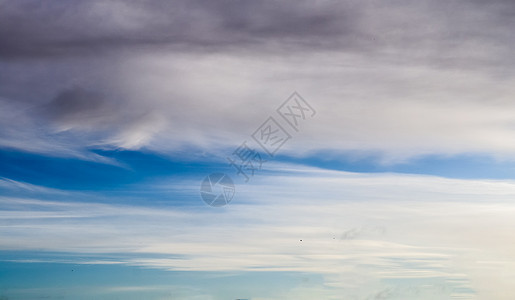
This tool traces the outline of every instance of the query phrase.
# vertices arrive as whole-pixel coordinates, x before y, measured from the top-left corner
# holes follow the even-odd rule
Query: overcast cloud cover
[[[89,300],[94,293],[101,299],[236,299],[513,299],[515,274],[514,206],[515,116],[515,2],[510,0],[278,1],[52,1],[0,0],[0,280],[0,298],[27,299],[42,297]],[[237,186],[237,197],[228,207],[216,209],[203,205],[198,193],[199,181],[217,167],[295,90],[316,109],[316,116],[305,124],[251,183]],[[24,280],[24,268],[9,269],[12,262],[28,264],[42,274],[47,262],[54,278],[68,278],[58,266],[70,264],[87,275],[62,287],[50,281]],[[126,274],[124,267],[141,267],[148,275],[129,280],[94,282],[99,274]],[[404,166],[418,175],[368,172],[394,165]],[[432,164],[439,159],[453,161],[459,172],[452,172],[445,166]],[[79,269],[78,265],[118,266],[122,269]],[[483,169],[466,169],[480,160]],[[349,161],[354,162],[352,171],[344,168]],[[151,283],[139,281],[151,277]]]
[[[509,1],[296,1],[74,1],[68,2],[4,1],[0,15],[0,86],[2,109],[2,146],[65,155],[91,147],[149,148],[159,151],[169,151],[192,146],[213,149],[233,146],[295,89],[319,109],[318,121],[302,132],[302,149],[285,149],[294,153],[322,150],[353,150],[381,152],[385,157],[400,159],[422,154],[484,153],[512,159],[515,143],[512,137],[513,81],[513,16],[515,5]]]

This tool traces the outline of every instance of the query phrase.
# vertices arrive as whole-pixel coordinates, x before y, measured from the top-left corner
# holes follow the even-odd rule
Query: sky
[[[514,45],[515,2],[507,0],[460,0],[224,1],[191,0],[177,1],[71,1],[0,0],[0,299],[100,299],[261,300],[500,299],[514,299],[515,270],[515,66]]]

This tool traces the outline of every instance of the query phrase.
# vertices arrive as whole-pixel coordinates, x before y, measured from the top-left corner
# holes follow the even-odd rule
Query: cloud
[[[89,151],[101,149],[143,149],[167,154],[220,159],[244,141],[258,148],[249,135],[270,116],[280,119],[275,110],[294,91],[298,91],[317,111],[315,118],[307,120],[279,152],[287,156],[314,156],[337,160],[343,155],[378,156],[380,163],[404,162],[418,156],[476,154],[514,160],[514,103],[513,14],[515,7],[512,1],[333,1],[169,1],[69,1],[65,4],[0,0],[0,148],[71,157],[113,164],[117,162]],[[515,186],[513,181],[455,180],[425,176],[353,174],[269,162],[266,172],[250,185],[238,187],[237,199],[221,211],[202,206],[197,194],[198,182],[166,180],[144,186],[149,196],[144,205],[120,205],[136,201],[115,193],[105,195],[59,191],[1,177],[0,188],[9,191],[0,201],[1,250],[59,252],[55,257],[18,259],[22,261],[77,262],[77,255],[89,257],[80,263],[132,265],[170,270],[209,272],[305,272],[324,276],[323,285],[286,291],[278,299],[326,298],[397,299],[473,298],[510,299],[515,267],[513,263],[513,201]],[[178,195],[194,202],[191,206],[157,206]]]
[[[107,114],[112,114],[114,110],[106,105],[114,105],[113,101],[107,103],[103,98],[103,96],[80,88],[73,89],[65,90],[61,92],[49,103],[43,108],[49,116],[60,122],[72,122],[70,121],[80,122],[84,120],[95,122],[97,115],[104,111]]]
[[[513,159],[513,121],[509,113],[513,108],[512,19],[506,16],[514,9],[511,2],[432,1],[383,3],[378,1],[324,1],[246,2],[176,1],[169,3],[107,1],[57,3],[43,5],[30,0],[5,4],[0,17],[1,102],[16,103],[20,119],[2,123],[2,146],[37,152],[51,147],[58,156],[93,148],[149,149],[164,153],[192,149],[204,152],[220,153],[242,142],[296,89],[319,112],[283,150],[285,155],[305,155],[323,151],[335,153],[335,158],[344,153],[379,153],[384,162],[397,162],[427,154],[452,155],[471,153]],[[4,115],[12,115],[11,108],[6,108]]]
[[[150,1],[93,1],[89,2],[73,1],[65,5],[60,3],[42,5],[36,2],[25,0],[7,4],[2,12],[1,35],[3,43],[1,55],[8,58],[41,56],[94,55],[105,51],[141,48],[169,47],[173,50],[182,52],[236,49],[247,49],[264,50],[268,48],[297,51],[333,50],[396,55],[400,53],[420,58],[427,57],[445,64],[466,63],[471,54],[478,54],[492,46],[500,46],[501,39],[506,38],[513,42],[509,35],[509,29],[512,22],[508,14],[515,9],[510,1],[495,1],[486,3],[482,1],[420,1],[416,3],[401,1],[385,4],[380,1],[284,1],[237,2],[227,1],[176,1],[161,3]],[[481,49],[466,49],[472,45],[485,47]]]
[[[119,50],[124,47],[169,46],[181,48],[187,47],[204,48],[220,48],[258,45],[263,42],[280,41],[322,44],[328,39],[342,35],[352,34],[356,16],[357,5],[351,3],[337,5],[328,1],[315,4],[308,1],[295,2],[291,1],[280,2],[264,1],[255,3],[223,1],[214,3],[210,1],[178,1],[159,3],[150,1],[134,2],[112,1],[105,2],[95,1],[86,3],[75,1],[68,5],[55,4],[41,5],[32,1],[21,1],[10,5],[2,12],[3,18],[1,35],[3,41],[0,54],[5,57],[20,57],[78,55],[88,55],[113,49]]]
[[[36,250],[63,253],[49,261],[73,262],[73,254],[90,255],[92,264],[104,259],[108,262],[172,270],[192,271],[305,272],[324,275],[326,285],[335,290],[336,295],[357,295],[375,297],[387,289],[399,297],[417,294],[421,299],[466,294],[470,298],[476,293],[483,296],[494,295],[501,300],[511,294],[510,277],[514,275],[512,263],[514,250],[506,242],[512,237],[514,182],[508,181],[454,180],[435,177],[386,174],[382,175],[367,175],[304,168],[304,173],[275,176],[263,176],[252,185],[238,189],[238,198],[221,210],[196,206],[201,203],[197,195],[192,195],[192,206],[168,207],[139,206],[12,198],[2,198],[0,218],[2,225],[2,250]],[[489,286],[492,276],[496,278],[496,291]]]

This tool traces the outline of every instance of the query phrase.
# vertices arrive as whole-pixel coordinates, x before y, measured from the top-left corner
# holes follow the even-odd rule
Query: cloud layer
[[[366,175],[301,168],[294,173],[257,178],[255,184],[239,188],[239,200],[222,210],[203,209],[196,206],[174,207],[137,206],[64,201],[40,200],[36,198],[2,198],[2,250],[38,250],[61,255],[43,261],[93,264],[112,263],[185,271],[303,272],[323,275],[327,299],[353,295],[359,300],[387,293],[389,299],[403,299],[410,296],[419,299],[449,298],[462,299],[483,298],[510,299],[511,285],[514,275],[512,240],[514,183],[510,181],[455,180],[423,176],[381,175]],[[26,188],[21,184],[10,181],[3,184],[4,188]],[[59,192],[37,190],[40,195]],[[69,254],[91,257],[88,261]],[[169,190],[168,184],[161,187]]]
[[[222,148],[233,147],[252,132],[296,89],[318,110],[317,119],[305,126],[295,143],[284,149],[285,153],[296,155],[325,150],[340,152],[357,150],[382,154],[387,160],[403,160],[417,155],[479,153],[512,159],[515,144],[512,139],[513,81],[512,20],[509,16],[515,9],[510,1],[420,1],[416,3],[397,1],[387,5],[379,1],[307,1],[217,2],[205,1],[141,2],[101,1],[42,4],[31,1],[4,3],[0,18],[0,68],[2,117],[1,146],[64,155],[94,148],[150,149],[165,152],[191,147],[214,152]],[[17,106],[16,121],[12,119],[12,104]]]
[[[514,117],[514,1],[441,1],[289,1],[69,1],[65,2],[0,1],[0,149],[38,153],[46,163],[36,167],[9,162],[11,172],[33,178],[53,162],[48,156],[73,157],[131,168],[99,154],[104,150],[149,150],[154,155],[171,154],[183,162],[193,158],[220,160],[249,137],[270,115],[279,119],[275,111],[294,90],[300,93],[318,113],[305,122],[281,150],[283,157],[313,156],[334,161],[345,155],[378,156],[381,163],[396,163],[422,156],[476,155],[515,160]],[[157,178],[173,165],[158,160],[145,170],[134,187],[122,180],[124,192],[60,190],[0,177],[0,250],[21,252],[15,261],[129,265],[176,271],[207,272],[286,272],[314,274],[324,279],[320,285],[302,287],[274,296],[278,299],[449,299],[513,299],[512,284],[515,278],[513,231],[515,185],[512,181],[464,180],[389,174],[371,175],[339,172],[269,162],[261,177],[253,178],[252,185],[238,186],[239,200],[220,210],[202,207],[197,195],[198,183],[185,178],[194,168],[176,166],[173,179]],[[103,170],[93,166],[85,176]],[[30,251],[49,254],[33,258]],[[196,294],[202,300],[216,297]],[[135,160],[150,164],[138,156]]]

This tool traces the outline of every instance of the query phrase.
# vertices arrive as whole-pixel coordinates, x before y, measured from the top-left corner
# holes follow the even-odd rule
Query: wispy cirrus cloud
[[[508,296],[514,249],[510,247],[513,206],[511,200],[515,191],[515,185],[510,181],[455,180],[424,176],[392,175],[366,175],[304,168],[303,173],[256,178],[256,184],[239,190],[241,199],[220,211],[207,208],[138,206],[11,198],[2,198],[2,223],[10,226],[2,226],[2,250],[38,250],[63,253],[57,258],[46,258],[50,261],[73,262],[72,254],[93,255],[89,262],[94,264],[103,258],[108,262],[178,271],[192,271],[305,272],[324,275],[325,282],[336,294],[369,296],[375,291],[405,297],[416,290],[421,299],[466,294],[467,300],[477,294],[502,299],[504,290]],[[495,291],[482,274],[487,271],[492,276],[492,267],[507,276],[497,276]],[[294,185],[296,192],[291,194]]]

